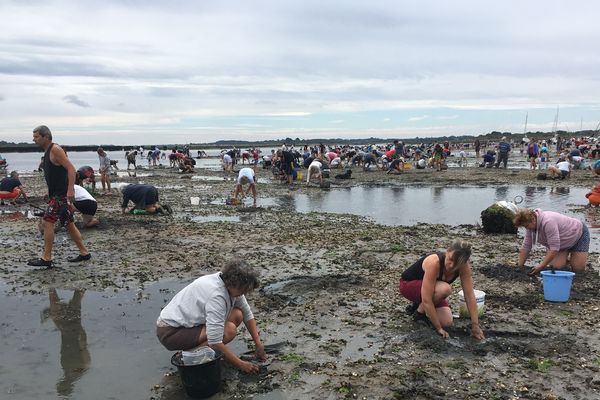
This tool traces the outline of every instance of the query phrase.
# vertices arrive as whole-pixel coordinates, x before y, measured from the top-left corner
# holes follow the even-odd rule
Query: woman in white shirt
[[[266,355],[259,334],[256,321],[244,295],[259,287],[258,274],[243,260],[235,259],[226,263],[220,272],[200,277],[180,291],[162,310],[157,321],[157,335],[161,343],[169,350],[190,350],[202,346],[208,346],[223,353],[225,360],[246,373],[257,373],[259,369],[257,365],[240,359],[225,345],[234,339],[237,333],[237,328],[243,321],[255,344],[257,360],[266,360]]]

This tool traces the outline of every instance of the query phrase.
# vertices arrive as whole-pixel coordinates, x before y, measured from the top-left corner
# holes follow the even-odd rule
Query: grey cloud
[[[4,101],[5,99],[6,98],[2,95],[0,95],[0,101]]]
[[[89,108],[90,104],[78,98],[77,96],[73,95],[68,95],[63,97],[63,101],[64,100],[68,103],[76,105],[85,108]]]

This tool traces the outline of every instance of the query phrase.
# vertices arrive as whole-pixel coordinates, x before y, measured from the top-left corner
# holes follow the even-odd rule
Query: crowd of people
[[[156,323],[156,332],[159,340],[167,349],[189,351],[208,347],[222,353],[227,361],[247,373],[258,373],[258,365],[240,359],[226,346],[234,337],[243,321],[254,342],[257,360],[264,360],[266,356],[255,319],[245,296],[259,286],[258,273],[243,260],[233,259],[225,264],[221,271],[198,278],[176,294],[161,312]],[[236,149],[225,150],[220,155],[225,173],[233,173],[235,165],[241,162],[242,166],[238,173],[232,198],[238,199],[252,194],[254,207],[257,202],[257,168],[261,161],[265,167],[271,167],[278,178],[290,185],[306,168],[306,183],[318,181],[321,185],[331,169],[339,168],[351,172],[352,167],[361,167],[364,171],[383,170],[388,173],[403,174],[408,167],[443,169],[453,151],[457,151],[460,164],[466,166],[465,147],[452,146],[447,142],[428,145],[409,145],[397,140],[386,146],[305,146],[299,151],[285,145],[262,157],[258,148],[243,152]],[[48,268],[53,266],[52,254],[56,223],[65,226],[79,253],[67,261],[80,263],[92,257],[73,218],[75,209],[82,213],[82,226],[86,228],[97,226],[100,222],[96,217],[97,202],[93,195],[96,185],[94,169],[86,165],[76,170],[63,149],[52,141],[52,132],[42,124],[33,130],[33,140],[44,152],[42,168],[48,190],[48,205],[42,216],[44,245],[41,257],[28,260],[28,265]],[[486,338],[479,322],[470,258],[472,254],[471,244],[457,239],[444,251],[425,254],[403,272],[399,282],[399,293],[411,303],[406,310],[417,321],[429,324],[441,337],[448,337],[447,329],[454,321],[448,301],[454,280],[460,280],[471,323],[471,335],[477,340]],[[525,228],[525,236],[516,264],[524,269],[534,243],[538,243],[548,248],[545,257],[527,273],[534,275],[549,267],[584,272],[588,260],[590,239],[588,227],[579,220],[551,211],[520,209],[514,219],[515,226]],[[552,153],[557,158],[557,163],[548,167],[549,172],[561,179],[568,178],[571,168],[582,167],[586,158],[594,157],[590,167],[595,175],[600,174],[600,144],[574,142],[574,148],[559,140],[554,151],[550,151],[548,144],[531,139],[521,150],[527,153],[532,169],[549,162]],[[123,213],[144,214],[172,214],[170,207],[159,202],[159,190],[151,185],[120,182],[114,185],[122,196],[121,207]],[[482,145],[478,140],[472,145],[478,156],[483,149],[484,166],[506,168],[514,146],[503,137],[496,145]],[[28,199],[17,172],[13,172],[0,182],[0,199]],[[98,148],[99,172],[104,195],[112,195],[111,170],[115,165],[103,149]],[[168,157],[172,167],[184,173],[192,171],[194,163],[188,149],[174,150]],[[131,164],[136,168],[136,157],[144,155],[142,149],[127,153],[128,169]],[[158,149],[148,151],[150,164],[165,158]],[[591,201],[600,202],[600,184],[588,195]],[[499,158],[485,161],[492,150]],[[346,173],[335,176],[340,178],[352,176]]]

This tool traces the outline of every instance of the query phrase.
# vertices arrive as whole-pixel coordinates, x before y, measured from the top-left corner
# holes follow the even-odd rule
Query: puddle
[[[186,187],[182,185],[160,185],[158,186],[154,186],[158,189],[171,189],[176,190],[183,189]]]
[[[422,223],[455,225],[462,224],[479,224],[481,211],[499,200],[511,200],[520,195],[523,199],[519,207],[537,208],[564,213],[591,224],[591,251],[600,251],[600,228],[595,228],[600,218],[594,209],[578,212],[570,210],[582,208],[587,202],[585,195],[589,190],[585,188],[553,187],[512,185],[497,187],[438,187],[434,186],[420,187],[356,187],[317,192],[309,194],[295,193],[293,197],[289,196],[271,200],[272,205],[304,213],[312,212],[347,213],[367,217],[382,225],[414,225]],[[265,199],[260,199],[260,205],[264,205]]]
[[[0,369],[0,392],[13,399],[54,398],[123,398],[123,393],[127,393],[127,398],[148,398],[152,387],[163,379],[163,375],[170,370],[170,358],[172,353],[163,348],[156,339],[154,323],[161,309],[188,282],[162,281],[142,289],[113,292],[97,292],[81,290],[50,290],[44,295],[6,295],[9,287],[1,283],[3,317],[0,326],[0,357],[4,362]],[[243,341],[236,339],[230,345],[235,352],[240,353],[248,350]],[[181,392],[176,398],[186,398]],[[19,360],[9,364],[7,360]]]
[[[146,172],[137,172],[140,170],[129,170],[131,171],[124,170],[120,170],[115,172],[118,177],[139,177],[137,178],[144,177],[149,177],[154,176],[154,174]]]
[[[211,176],[194,175],[190,178],[193,180],[210,181],[222,181],[227,180],[225,177]],[[231,180],[231,177],[227,178]]]
[[[212,215],[208,215],[206,216],[196,216],[191,218],[191,221],[199,223],[222,222],[241,222],[241,220],[240,216],[230,216]]]

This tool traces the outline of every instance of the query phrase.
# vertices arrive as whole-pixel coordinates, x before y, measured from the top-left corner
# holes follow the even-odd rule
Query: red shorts
[[[419,304],[422,302],[421,295],[422,280],[414,280],[408,281],[401,279],[399,285],[399,290],[401,295],[407,299],[415,303]],[[442,301],[435,305],[436,308],[445,307],[450,307],[447,299],[443,299]]]
[[[12,190],[14,191],[8,192],[0,192],[0,199],[13,199],[18,197],[20,193],[19,189],[16,188]]]
[[[66,197],[52,197],[49,202],[46,210],[43,217],[43,220],[53,223],[60,221],[60,225],[63,226],[75,221],[73,217],[74,210],[73,206],[69,204]]]

